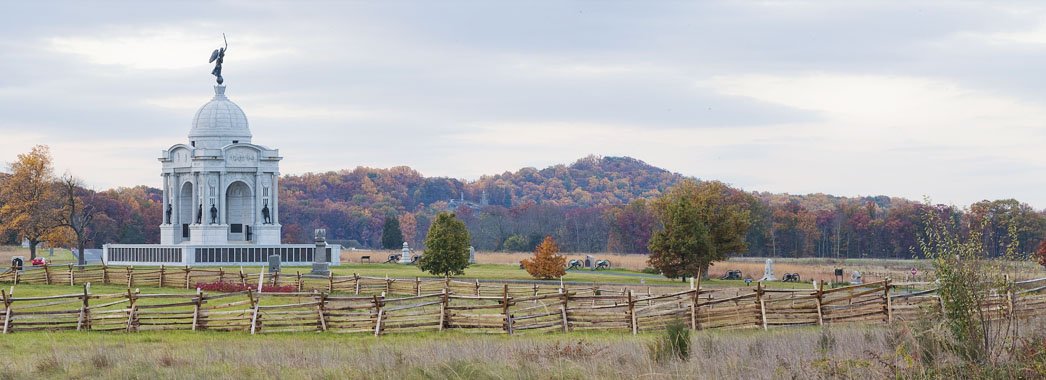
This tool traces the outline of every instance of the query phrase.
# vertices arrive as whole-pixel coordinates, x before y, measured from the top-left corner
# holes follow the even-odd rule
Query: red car
[[[45,264],[47,264],[47,260],[41,257],[37,257],[32,260],[31,265],[36,266],[41,266]]]

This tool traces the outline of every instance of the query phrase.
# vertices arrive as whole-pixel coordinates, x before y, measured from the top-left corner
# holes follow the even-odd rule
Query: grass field
[[[43,257],[55,264],[61,264],[76,263],[76,260],[71,251],[64,248],[54,248],[54,256],[50,256],[50,251],[46,248],[39,248],[37,251],[37,256]],[[29,248],[22,248],[18,246],[0,246],[0,266],[6,266],[10,265],[11,261],[14,256],[23,256],[28,264],[30,253]]]
[[[452,332],[374,337],[302,333],[265,335],[176,331],[127,334],[79,332],[9,334],[0,338],[3,360],[0,364],[0,379],[76,378],[81,379],[204,379],[229,378],[312,379],[629,379],[646,378],[669,379],[800,379],[927,378],[961,374],[963,378],[974,378],[985,366],[966,366],[943,354],[934,358],[929,368],[912,357],[916,354],[906,351],[915,341],[913,330],[905,325],[841,326],[823,330],[816,327],[734,331],[697,331],[691,338],[689,361],[655,361],[647,348],[657,338],[657,334],[573,333],[566,335],[481,336]],[[1017,366],[998,378],[1035,377],[1035,366]],[[1038,323],[1027,330],[1043,328]]]

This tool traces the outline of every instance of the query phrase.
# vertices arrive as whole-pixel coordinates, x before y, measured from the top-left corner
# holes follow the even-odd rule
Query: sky
[[[747,190],[798,194],[887,195],[959,205],[985,200],[1013,198],[1046,209],[1046,108],[1046,4],[1033,2],[860,2],[662,2],[594,1],[156,2],[0,2],[0,162],[10,162],[37,144],[50,145],[57,173],[71,172],[95,189],[160,184],[160,153],[172,145],[185,142],[196,110],[213,96],[210,55],[227,34],[229,45],[223,70],[228,96],[246,112],[255,143],[280,150],[282,174],[407,165],[426,175],[472,180],[486,174],[569,163],[587,155],[630,156],[671,171],[704,179],[717,179]]]

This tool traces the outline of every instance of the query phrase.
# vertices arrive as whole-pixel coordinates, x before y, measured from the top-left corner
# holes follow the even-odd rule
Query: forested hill
[[[347,245],[379,247],[385,217],[396,216],[406,239],[413,247],[422,244],[432,217],[440,211],[452,211],[467,224],[474,246],[480,250],[531,250],[545,236],[553,236],[565,251],[598,252],[646,252],[646,242],[658,225],[648,201],[686,177],[631,158],[587,156],[569,165],[558,165],[542,169],[526,168],[469,181],[439,177],[427,177],[408,167],[381,169],[358,167],[352,170],[284,176],[280,183],[280,218],[286,243],[308,242],[314,228],[327,228],[329,238]],[[1014,200],[982,201],[969,206],[967,210],[941,205],[928,206],[902,198],[884,196],[862,197],[841,197],[823,194],[796,195],[748,192],[751,227],[746,236],[750,255],[795,257],[814,256],[911,258],[925,214],[931,209],[955,221],[988,220],[984,233],[985,247],[994,252],[1007,238],[1006,219],[1015,221],[1021,250],[1034,250],[1046,234],[1046,213]],[[161,194],[158,189],[139,186],[94,193],[93,200],[104,213],[95,220],[95,242],[154,243],[158,240]],[[12,241],[14,236],[2,236],[0,240]]]

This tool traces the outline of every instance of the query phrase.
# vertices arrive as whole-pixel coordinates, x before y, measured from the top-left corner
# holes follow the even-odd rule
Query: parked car
[[[41,257],[37,257],[32,260],[31,264],[34,266],[41,266],[47,264],[47,260],[45,258]]]

